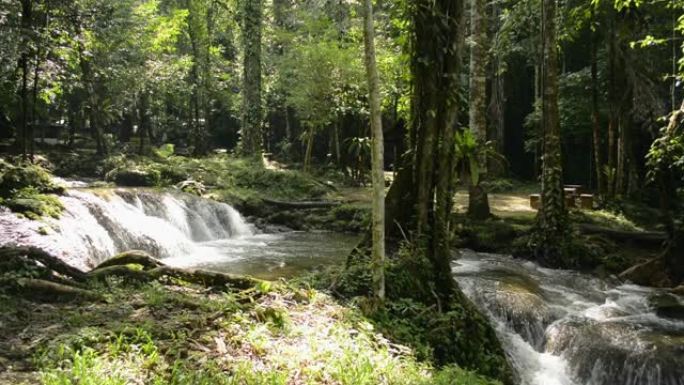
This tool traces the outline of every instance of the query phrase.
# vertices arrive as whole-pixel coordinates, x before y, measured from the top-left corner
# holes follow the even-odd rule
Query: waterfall
[[[41,221],[29,221],[7,211],[0,212],[0,244],[12,244],[37,246],[61,257],[74,266],[87,269],[111,256],[123,251],[134,249],[144,250],[161,259],[174,259],[205,252],[201,243],[224,239],[234,239],[250,235],[254,232],[237,211],[229,205],[201,198],[186,193],[137,189],[122,189],[82,190],[72,189],[60,198],[65,208],[60,220],[48,218]]]
[[[524,262],[507,256],[477,253],[465,250],[453,266],[454,275],[463,291],[492,321],[522,385],[684,385],[684,298],[661,290],[620,283],[610,283],[577,272],[542,268],[531,262]]]

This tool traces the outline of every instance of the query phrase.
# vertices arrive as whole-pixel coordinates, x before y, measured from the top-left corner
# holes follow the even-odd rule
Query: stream
[[[478,253],[462,249],[460,258],[452,265],[455,278],[464,292],[492,321],[522,385],[684,385],[684,298],[659,290],[597,279],[577,272],[545,269],[531,262],[515,260],[508,256]],[[343,261],[360,237],[326,232],[297,232],[263,233],[250,224],[231,206],[180,192],[143,189],[70,189],[61,199],[66,209],[61,218],[30,222],[0,207],[0,244],[33,245],[44,249],[86,271],[114,254],[131,249],[145,250],[170,265],[181,267],[196,267],[271,279],[286,277]]]
[[[464,292],[491,320],[523,385],[684,385],[684,298],[659,290],[621,283],[610,283],[578,272],[542,268],[531,262],[520,261],[507,256],[479,253],[462,249],[461,258],[453,263],[454,274]]]

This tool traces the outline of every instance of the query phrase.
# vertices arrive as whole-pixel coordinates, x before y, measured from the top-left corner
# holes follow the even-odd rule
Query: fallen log
[[[26,247],[18,246],[4,246],[0,248],[0,258],[25,258],[29,260],[36,261],[40,263],[50,270],[79,282],[84,282],[87,278],[86,273],[70,265],[58,258],[39,248],[30,246]]]
[[[587,224],[579,224],[578,228],[582,234],[590,234],[603,235],[612,239],[620,241],[632,241],[645,244],[660,245],[667,240],[667,235],[663,232],[641,231],[637,231],[617,230],[595,225]]]
[[[278,207],[288,209],[305,209],[324,208],[328,208],[340,206],[343,203],[339,201],[282,201],[274,200],[263,198],[263,201],[268,204]]]

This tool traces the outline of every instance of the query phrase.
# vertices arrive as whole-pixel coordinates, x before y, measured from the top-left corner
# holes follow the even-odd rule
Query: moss
[[[51,193],[60,194],[64,192],[64,188],[54,183],[49,171],[37,165],[29,164],[21,164],[15,167],[4,162],[0,167],[0,196],[6,198],[12,196],[17,191],[31,187],[41,193]]]
[[[64,209],[63,205],[57,196],[39,193],[37,189],[33,188],[25,188],[15,192],[12,198],[6,199],[2,203],[14,212],[22,214],[30,219],[39,219],[43,217],[59,218]]]
[[[431,267],[421,251],[409,246],[403,246],[399,252],[391,257],[386,270],[386,306],[378,311],[370,310],[368,315],[379,329],[393,339],[414,348],[420,359],[435,361],[439,365],[456,364],[460,367],[475,371],[482,375],[498,379],[506,383],[512,383],[512,370],[507,362],[502,348],[493,328],[489,324],[487,320],[463,294],[457,290],[449,303],[435,303],[435,295],[432,287],[423,283],[430,282]],[[332,287],[337,294],[343,298],[365,298],[371,294],[371,271],[366,253],[359,252],[347,261],[347,266],[342,270],[333,270],[312,276],[310,283],[320,287]]]
[[[48,385],[86,383],[108,385],[127,383],[152,383],[160,385],[196,384],[286,384],[294,381],[310,384],[372,385],[382,383],[401,385],[444,385],[451,384],[494,385],[498,383],[454,364],[440,368],[428,361],[417,360],[412,349],[395,343],[385,337],[353,306],[341,306],[328,296],[311,289],[300,301],[295,294],[303,289],[283,285],[266,293],[258,290],[247,292],[208,293],[195,287],[165,286],[156,283],[130,287],[117,279],[91,288],[105,294],[108,300],[89,304],[84,308],[67,304],[56,304],[49,307],[1,296],[0,339],[7,339],[19,332],[37,343],[23,345],[9,357],[7,378],[11,378],[15,369],[35,373],[27,382]],[[25,313],[34,314],[28,326],[23,320]]]
[[[151,168],[134,168],[130,169],[126,168],[117,168],[106,175],[107,180],[112,181],[118,186],[133,187],[153,187],[161,185],[161,174],[158,170]]]
[[[455,234],[455,247],[468,248],[480,251],[493,252],[509,253],[513,242],[522,235],[528,232],[531,226],[524,224],[518,224],[513,221],[495,218],[482,221],[472,221],[465,219],[457,222]]]

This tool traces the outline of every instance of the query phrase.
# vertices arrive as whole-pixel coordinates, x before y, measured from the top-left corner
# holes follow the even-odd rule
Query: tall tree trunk
[[[386,199],[386,231],[388,236],[401,237],[405,234],[412,233],[424,250],[432,268],[430,281],[425,285],[434,285],[437,297],[446,303],[458,291],[451,276],[449,238],[455,174],[454,165],[454,130],[457,123],[459,78],[463,37],[463,2],[450,0],[418,0],[413,14],[414,36],[411,68],[413,83],[411,102],[412,120],[408,138],[409,149],[406,156]]]
[[[608,101],[609,107],[608,140],[607,178],[607,193],[610,198],[614,197],[616,193],[617,153],[618,128],[619,122],[618,99],[616,81],[616,74],[617,66],[616,39],[615,12],[610,10],[610,21],[608,45]]]
[[[543,42],[542,73],[543,91],[542,104],[543,150],[542,191],[541,197],[542,204],[537,216],[537,229],[539,237],[536,250],[538,259],[544,263],[554,265],[560,264],[560,248],[567,233],[567,228],[562,177],[559,110],[558,105],[558,58],[556,42],[556,0],[543,0],[542,9],[542,36]]]
[[[19,60],[19,67],[21,70],[20,102],[21,104],[20,133],[17,142],[18,151],[25,159],[28,153],[28,127],[29,101],[28,88],[29,66],[29,59],[31,52],[30,36],[32,27],[33,15],[33,0],[21,0],[21,40],[22,50]]]
[[[486,46],[487,30],[485,20],[485,0],[471,0],[471,30],[469,99],[469,122],[470,128],[477,140],[479,146],[484,146],[487,141],[486,100],[486,82],[487,50]],[[470,159],[477,162],[482,173],[477,184],[473,184],[469,177],[469,200],[468,215],[474,219],[485,219],[490,216],[490,212],[487,193],[480,182],[487,173],[487,156],[480,156],[479,159]]]
[[[242,154],[249,156],[257,156],[261,154],[263,143],[261,121],[262,110],[261,99],[262,83],[261,72],[261,44],[262,22],[262,0],[244,0],[243,13],[243,45],[244,51],[243,74],[243,110],[241,134],[242,138]]]
[[[595,12],[595,7],[590,5],[591,13],[592,28],[591,45],[591,76],[592,98],[592,132],[594,159],[597,189],[599,196],[603,196],[606,191],[604,176],[604,163],[602,154],[601,137],[601,127],[599,111],[598,70],[597,49],[598,51],[598,36]]]
[[[496,50],[493,54],[491,70],[491,96],[488,111],[488,115],[491,127],[495,127],[493,131],[489,133],[488,139],[493,140],[498,153],[504,154],[505,126],[505,119],[504,115],[505,101],[505,91],[504,84],[505,78],[503,72],[502,59]],[[491,20],[494,20],[496,32],[494,40],[497,41],[500,39],[500,23],[501,5],[497,2],[492,2],[492,13]],[[493,164],[489,163],[488,168],[491,176]],[[503,171],[498,168],[494,172],[499,173]]]
[[[145,140],[151,130],[151,118],[149,108],[149,94],[144,88],[140,95],[139,104],[139,153],[144,155],[145,151]]]
[[[192,49],[193,63],[191,70],[192,92],[191,108],[192,120],[192,140],[194,147],[193,153],[198,156],[206,154],[207,150],[207,145],[208,109],[207,95],[209,86],[209,27],[208,12],[204,3],[200,0],[187,0],[186,5],[189,11],[188,18],[188,30]]]
[[[384,146],[380,92],[380,84],[376,64],[374,37],[374,29],[372,0],[364,0],[364,22],[365,60],[369,90],[370,118],[372,138],[372,184],[373,188],[372,209],[372,236],[373,244],[372,248],[373,286],[376,300],[381,303],[385,297],[385,277],[384,273],[385,249],[385,224],[384,219],[385,215],[384,150]]]

